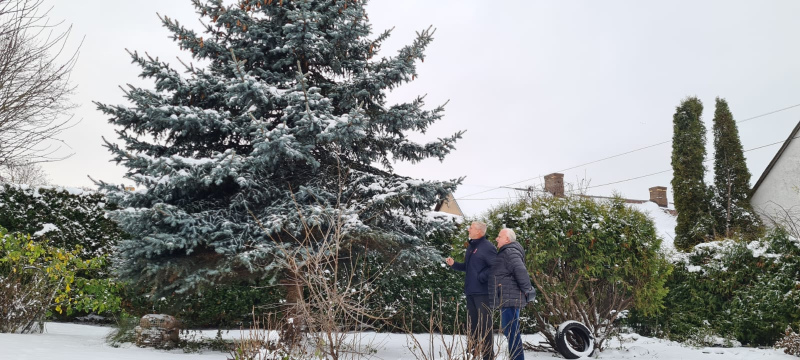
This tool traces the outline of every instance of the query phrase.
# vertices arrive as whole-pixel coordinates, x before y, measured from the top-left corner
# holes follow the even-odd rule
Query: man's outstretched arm
[[[455,270],[465,272],[466,270],[465,264],[463,263],[458,262],[454,261],[455,260],[450,257],[449,256],[446,260],[446,264]]]

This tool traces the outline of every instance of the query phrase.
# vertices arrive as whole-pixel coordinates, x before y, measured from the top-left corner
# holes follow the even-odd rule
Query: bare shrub
[[[444,301],[441,297],[437,299],[431,298],[431,310],[428,323],[425,327],[427,331],[418,335],[412,331],[410,326],[406,325],[404,331],[408,339],[407,346],[415,359],[422,360],[457,360],[482,359],[482,356],[478,353],[478,349],[482,349],[485,344],[479,343],[484,338],[483,334],[476,334],[472,340],[465,333],[464,319],[459,316],[461,308],[457,307],[454,325],[444,323],[443,310]],[[494,343],[486,345],[493,347],[493,355],[491,359],[507,358],[503,355],[507,350],[507,341],[501,334]],[[499,323],[497,311],[491,311],[491,320],[495,325]],[[449,333],[447,329],[456,329]],[[479,330],[484,327],[478,326]]]
[[[273,356],[277,353],[294,356],[313,354],[314,358],[337,359],[359,358],[374,350],[369,341],[365,343],[359,331],[372,328],[386,318],[382,312],[370,308],[368,304],[377,289],[373,284],[392,263],[387,263],[372,274],[362,267],[355,266],[362,259],[345,257],[345,245],[343,228],[346,221],[343,209],[338,205],[325,223],[331,226],[311,226],[303,219],[305,238],[283,243],[279,248],[280,255],[275,260],[286,276],[282,284],[290,287],[289,292],[295,292],[283,310],[281,345],[277,345],[263,335],[263,331],[257,327],[251,330],[252,336],[238,343],[235,351],[245,357],[240,359],[257,359],[261,356]],[[277,313],[267,313],[266,319],[277,319]],[[361,269],[358,273],[352,269]]]
[[[289,347],[280,341],[280,336],[276,330],[280,325],[280,319],[274,312],[262,317],[257,316],[254,307],[253,314],[253,320],[250,329],[241,333],[241,337],[234,341],[234,346],[231,350],[229,360],[254,360],[299,359],[306,354],[299,353],[299,349]]]
[[[783,349],[786,354],[788,354],[800,357],[800,335],[794,332],[790,326],[787,326],[784,337],[775,344],[775,348]]]
[[[43,0],[0,0],[0,167],[12,165],[18,166],[25,163],[60,160],[65,157],[58,154],[60,146],[52,147],[51,142],[59,143],[58,135],[70,126],[72,116],[63,116],[75,107],[68,99],[75,89],[69,82],[70,74],[77,60],[78,51],[65,52],[66,43],[71,31],[71,26],[64,31],[57,31],[58,24],[50,23],[48,17],[49,10],[42,8]]]
[[[55,295],[55,291],[47,275],[39,268],[32,266],[27,266],[22,269],[4,275],[0,274],[0,297],[0,333],[42,333],[46,309],[51,303]]]
[[[23,184],[31,186],[43,186],[48,185],[49,181],[47,174],[39,164],[29,161],[21,161],[23,162],[12,163],[8,163],[0,167],[0,184]]]
[[[777,203],[770,201],[764,208],[759,211],[765,220],[766,223],[775,227],[779,227],[787,231],[787,233],[797,239],[800,239],[800,207],[796,206],[787,208]]]

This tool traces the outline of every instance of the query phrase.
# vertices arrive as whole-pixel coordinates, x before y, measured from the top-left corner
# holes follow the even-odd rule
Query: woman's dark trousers
[[[519,316],[520,318],[520,309],[512,307],[505,307],[501,309],[501,328],[508,342],[509,352],[509,360],[524,360],[524,355],[521,338]]]

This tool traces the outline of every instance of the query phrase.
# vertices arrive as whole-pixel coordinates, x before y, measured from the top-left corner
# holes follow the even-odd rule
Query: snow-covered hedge
[[[668,261],[660,252],[661,240],[657,235],[653,221],[645,214],[627,205],[620,199],[600,201],[579,197],[564,198],[539,197],[501,206],[491,211],[489,217],[490,228],[496,233],[502,227],[513,228],[526,251],[528,270],[538,290],[537,301],[532,310],[530,306],[525,310],[536,320],[536,327],[555,349],[555,327],[567,320],[577,320],[585,323],[594,334],[596,348],[602,349],[604,342],[613,332],[616,320],[633,308],[649,313],[658,312],[662,307],[663,298],[668,290],[663,286],[671,269]]]
[[[75,249],[78,245],[82,246],[81,257],[85,259],[110,254],[111,248],[123,235],[118,226],[106,217],[105,210],[113,209],[113,205],[107,203],[103,194],[96,192],[72,188],[50,187],[29,187],[22,185],[3,185],[0,189],[0,225],[10,232],[17,232],[30,235],[35,240],[46,239],[49,245],[70,250]]]
[[[759,240],[750,242],[732,239],[698,244],[693,251],[675,259],[675,268],[667,284],[670,290],[665,303],[669,311],[657,317],[645,317],[635,314],[632,324],[642,333],[665,336],[678,341],[688,340],[702,343],[702,339],[693,339],[702,333],[704,338],[710,333],[719,337],[736,340],[749,345],[770,345],[779,339],[788,325],[797,325],[800,320],[800,242],[779,229]]]

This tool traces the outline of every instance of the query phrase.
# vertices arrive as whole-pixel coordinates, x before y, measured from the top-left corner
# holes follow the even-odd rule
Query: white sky
[[[418,178],[443,180],[467,176],[455,195],[466,215],[477,215],[515,193],[501,188],[472,196],[467,195],[527,179],[514,186],[539,185],[545,174],[669,140],[672,136],[672,114],[683,97],[697,95],[705,104],[704,121],[710,130],[716,95],[727,99],[735,118],[742,120],[800,103],[799,1],[574,1],[372,0],[367,9],[375,33],[395,26],[393,35],[378,55],[388,56],[413,39],[416,32],[432,25],[437,29],[425,62],[418,65],[418,79],[394,91],[389,101],[406,101],[425,93],[430,108],[449,100],[445,117],[419,140],[447,136],[460,129],[468,130],[456,149],[442,164],[433,159],[419,164],[397,164],[396,172]],[[45,0],[53,7],[51,18],[73,24],[73,47],[85,35],[79,60],[71,77],[79,89],[73,100],[80,105],[75,116],[83,121],[62,135],[75,154],[67,160],[44,165],[54,185],[93,186],[87,176],[115,183],[123,182],[124,169],[109,161],[112,157],[102,145],[101,135],[116,141],[114,129],[90,101],[114,104],[126,103],[118,86],[128,83],[151,86],[137,77],[140,69],[132,64],[125,48],[148,53],[174,64],[176,55],[189,62],[189,54],[178,50],[156,16],[157,12],[199,29],[199,23],[189,0],[156,1]],[[590,185],[599,185],[670,169],[671,146],[666,144],[564,172],[567,183],[588,180]],[[739,124],[745,150],[786,139],[800,119],[800,106]],[[587,190],[591,195],[609,195],[616,191],[629,198],[647,199],[649,186],[670,186],[671,172]],[[781,145],[746,152],[753,185]],[[709,161],[708,182],[714,165]],[[708,134],[709,149],[714,139]]]

